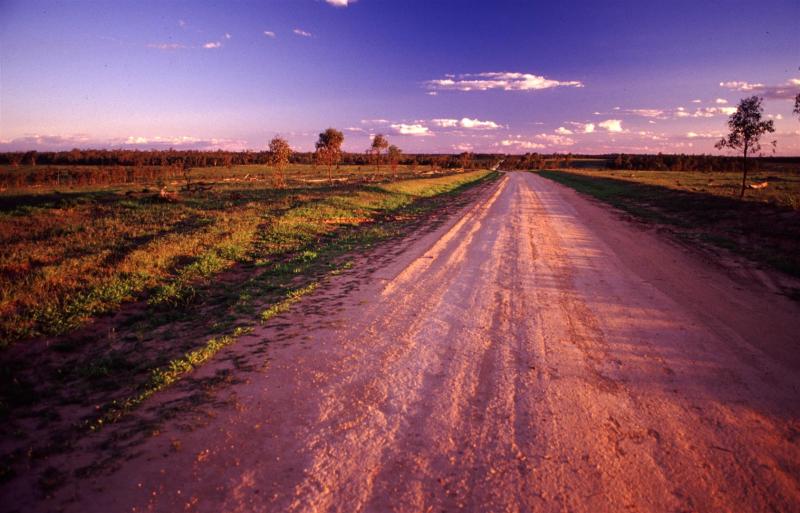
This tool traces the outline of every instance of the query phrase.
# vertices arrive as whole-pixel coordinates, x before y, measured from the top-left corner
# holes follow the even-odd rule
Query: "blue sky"
[[[775,119],[778,154],[800,154],[800,126],[788,98],[800,90],[800,11],[799,1],[567,1],[267,0],[259,2],[97,1],[0,1],[0,149],[99,147],[263,149],[274,134],[284,135],[297,150],[310,150],[318,132],[330,125],[345,130],[345,149],[363,152],[371,134],[382,133],[406,151],[449,152],[466,150],[494,152],[658,152],[716,153],[712,144],[724,133],[726,117],[742,96],[765,95],[765,111]]]

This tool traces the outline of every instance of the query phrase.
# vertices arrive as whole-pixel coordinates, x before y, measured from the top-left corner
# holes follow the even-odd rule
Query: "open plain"
[[[380,247],[226,351],[248,361],[246,379],[219,391],[218,403],[175,418],[127,453],[117,468],[64,487],[37,509],[48,510],[59,503],[65,511],[565,511],[588,512],[645,511],[795,511],[800,503],[798,402],[797,304],[774,292],[764,280],[743,280],[552,181],[519,171],[484,187],[471,203],[440,226]],[[211,364],[198,372],[211,377],[224,363]],[[174,398],[167,394],[155,399],[164,405]]]

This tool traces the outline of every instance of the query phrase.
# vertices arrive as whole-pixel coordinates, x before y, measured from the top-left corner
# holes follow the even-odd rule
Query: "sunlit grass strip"
[[[93,431],[100,429],[103,425],[117,421],[156,393],[169,387],[191,372],[211,359],[221,350],[235,342],[241,336],[253,332],[254,328],[250,326],[241,326],[234,329],[231,334],[209,339],[203,346],[190,352],[179,358],[173,360],[164,366],[153,369],[148,380],[138,393],[126,399],[110,403],[102,416],[89,424],[89,429]],[[287,312],[293,305],[318,288],[320,282],[313,282],[303,287],[289,291],[282,300],[272,305],[261,313],[261,321],[266,322],[279,314]],[[335,270],[330,273],[335,275]]]
[[[181,378],[209,360],[221,350],[231,344],[239,337],[253,331],[253,327],[237,327],[231,334],[210,339],[201,347],[185,354],[184,356],[171,361],[166,365],[152,370],[149,379],[137,394],[121,401],[115,401],[109,404],[106,412],[99,418],[89,424],[89,430],[98,430],[105,424],[114,422],[139,405],[157,392],[165,389],[181,379]]]
[[[261,320],[264,324],[274,317],[289,310],[291,306],[298,302],[306,295],[314,291],[319,286],[319,282],[314,282],[306,286],[292,291],[287,294],[286,298],[279,302],[272,305],[261,313]]]

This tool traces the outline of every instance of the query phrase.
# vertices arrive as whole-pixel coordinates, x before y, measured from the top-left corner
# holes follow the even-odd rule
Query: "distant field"
[[[54,165],[20,166],[0,165],[0,193],[22,188],[31,190],[94,187],[100,185],[135,186],[144,185],[174,188],[184,186],[186,182],[181,168],[172,166],[116,166]],[[409,166],[398,166],[395,172],[386,164],[376,170],[375,166],[342,166],[333,169],[333,178],[338,183],[365,182],[407,178],[441,172],[428,166],[417,166],[414,170]],[[190,169],[190,179],[194,182],[201,181],[273,181],[276,175],[275,168],[265,165],[235,165],[237,166],[199,167]],[[289,187],[311,186],[327,181],[327,169],[320,166],[292,164],[285,169]]]
[[[741,172],[689,172],[667,171],[640,171],[593,169],[588,164],[578,171],[585,176],[627,181],[663,187],[674,190],[707,194],[715,196],[737,198],[741,182]],[[748,174],[748,183],[756,183],[769,182],[765,189],[747,189],[745,197],[746,201],[772,204],[778,206],[785,206],[796,210],[800,208],[800,172],[775,170],[752,172]]]
[[[539,171],[541,175],[559,182],[614,206],[641,220],[667,226],[681,239],[723,248],[768,265],[792,275],[800,277],[800,173],[775,171],[752,173],[748,178],[748,183],[769,182],[768,187],[759,190],[747,189],[744,202],[737,199],[742,176],[738,173],[676,172],[670,171],[622,171],[571,169]]]
[[[375,213],[411,201],[415,196],[357,185],[413,176],[408,168],[398,170],[397,176],[384,166],[378,175],[373,168],[344,167],[334,172],[338,187],[329,188],[325,169],[308,166],[291,166],[287,173],[289,189],[275,189],[272,180],[273,170],[264,166],[240,166],[231,168],[201,168],[192,171],[194,183],[202,187],[191,191],[181,190],[187,183],[176,178],[163,183],[169,196],[162,198],[158,184],[149,182],[108,186],[83,185],[55,187],[46,185],[11,188],[0,194],[0,348],[16,340],[38,335],[58,335],[74,329],[96,314],[113,311],[118,305],[146,293],[151,306],[173,307],[193,301],[197,282],[207,280],[236,262],[248,261],[262,265],[278,254],[307,245],[337,226],[371,219]],[[423,179],[422,190],[438,182]],[[445,178],[444,184],[457,183],[460,178]],[[414,176],[431,172],[427,169],[418,169]]]

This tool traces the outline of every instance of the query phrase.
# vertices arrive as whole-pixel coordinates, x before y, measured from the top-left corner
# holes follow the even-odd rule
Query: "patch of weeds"
[[[113,351],[108,354],[100,357],[76,368],[75,373],[79,376],[86,379],[93,380],[110,377],[122,371],[127,371],[135,367],[121,352]]]
[[[319,282],[315,282],[300,288],[289,292],[286,296],[286,298],[272,305],[261,313],[261,322],[264,323],[276,316],[289,310],[293,304],[297,303],[302,297],[312,292],[319,286]]]
[[[101,428],[104,424],[115,421],[140,404],[155,393],[168,387],[177,381],[184,375],[190,372],[210,359],[218,352],[232,343],[239,337],[254,330],[249,327],[236,327],[230,335],[212,338],[207,341],[203,346],[187,353],[181,357],[172,360],[164,366],[153,369],[147,382],[143,385],[138,393],[122,401],[115,401],[106,407],[104,414],[99,418],[88,424],[89,429],[94,431]]]

